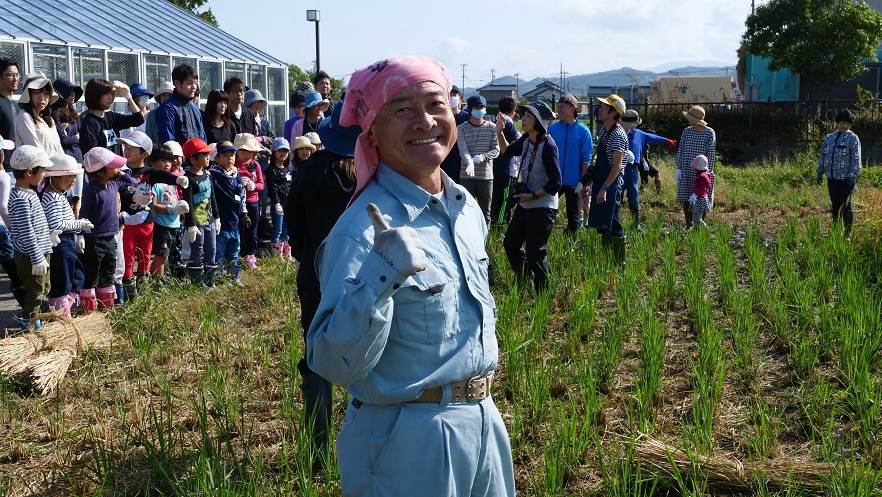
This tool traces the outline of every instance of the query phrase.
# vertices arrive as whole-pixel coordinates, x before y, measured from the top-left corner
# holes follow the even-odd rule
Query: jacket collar
[[[407,213],[409,221],[413,222],[423,211],[427,207],[432,195],[396,171],[381,162],[377,172],[376,181],[401,203]],[[442,169],[441,174],[443,187],[446,193],[450,210],[449,214],[452,219],[462,208],[470,198],[462,187],[451,180]]]

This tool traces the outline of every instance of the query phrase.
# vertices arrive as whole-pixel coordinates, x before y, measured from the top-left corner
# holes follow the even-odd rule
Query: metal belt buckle
[[[491,375],[486,375],[473,378],[467,381],[466,386],[466,400],[469,402],[477,402],[483,400],[489,395]]]

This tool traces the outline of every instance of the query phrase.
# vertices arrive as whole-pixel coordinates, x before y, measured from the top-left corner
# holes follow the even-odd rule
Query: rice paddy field
[[[670,161],[663,168],[667,185],[659,195],[651,186],[643,191],[644,230],[628,230],[626,268],[614,267],[595,234],[583,230],[575,239],[556,229],[549,249],[554,278],[550,291],[538,295],[515,284],[501,249],[501,233],[494,232],[489,245],[498,270],[495,288],[501,363],[492,393],[510,431],[519,495],[695,496],[723,495],[872,497],[882,494],[882,170],[868,167],[859,181],[857,225],[852,242],[844,241],[840,227],[830,225],[826,188],[815,186],[812,157],[717,170],[716,205],[705,231],[684,232],[680,209],[674,204]],[[0,378],[0,495],[110,495],[337,496],[340,492],[334,461],[319,475],[312,475],[296,365],[303,352],[293,264],[266,258],[257,270],[244,274],[246,289],[227,286],[208,293],[176,284],[154,285],[133,303],[111,314],[115,343],[109,352],[89,352],[77,359],[57,394],[44,399],[18,378]],[[338,427],[348,398],[335,388],[335,414]]]

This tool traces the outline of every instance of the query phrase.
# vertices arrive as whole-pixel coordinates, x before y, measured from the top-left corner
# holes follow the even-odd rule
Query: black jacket
[[[264,180],[266,185],[268,198],[273,205],[277,203],[284,203],[288,200],[291,185],[293,181],[293,167],[287,164],[281,168],[271,164],[268,165],[264,174]]]
[[[317,250],[347,206],[355,188],[355,182],[336,170],[335,165],[343,157],[325,149],[314,153],[310,159],[303,164],[290,191],[285,208],[285,220],[287,224],[292,254],[300,263],[297,279],[300,287],[306,286],[318,292],[319,284],[315,271],[314,261]]]

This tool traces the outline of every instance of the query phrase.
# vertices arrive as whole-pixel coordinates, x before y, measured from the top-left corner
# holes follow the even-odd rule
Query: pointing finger
[[[377,232],[382,232],[390,229],[390,225],[387,223],[378,207],[373,203],[369,203],[366,208],[368,214],[372,221]]]

